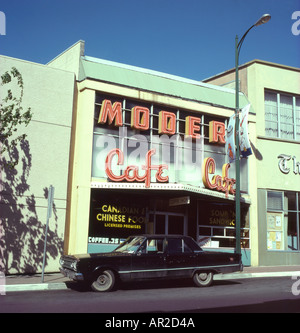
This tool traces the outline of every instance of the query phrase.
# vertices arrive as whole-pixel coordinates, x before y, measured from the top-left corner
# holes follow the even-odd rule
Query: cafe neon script
[[[169,168],[167,164],[152,165],[151,158],[156,152],[156,149],[150,149],[145,156],[145,164],[140,167],[133,165],[128,165],[120,176],[113,173],[113,157],[117,157],[116,165],[123,165],[124,161],[124,154],[120,148],[114,148],[108,154],[105,161],[105,171],[108,178],[114,182],[120,182],[124,181],[131,182],[144,182],[146,188],[149,188],[151,183],[151,171],[156,171],[155,178],[158,183],[165,183],[169,181],[169,177],[163,173]],[[224,164],[222,168],[222,175],[215,175],[216,163],[212,157],[204,159],[202,166],[202,178],[204,186],[209,189],[225,192],[226,197],[230,194],[234,194],[235,191],[233,187],[235,183],[235,179],[228,177],[228,170],[231,164]],[[118,127],[123,126],[122,107],[120,102],[113,103],[109,100],[105,99],[102,103],[98,120],[98,124],[104,124],[108,122],[109,125],[113,124]],[[149,120],[150,112],[147,107],[136,106],[131,109],[131,127],[142,131],[149,129],[150,124]],[[175,134],[176,124],[176,114],[165,111],[159,111],[159,134],[166,134],[171,135]],[[217,121],[211,121],[209,124],[209,142],[225,144],[225,124]],[[201,118],[188,115],[185,119],[185,136],[194,139],[200,138],[200,130]]]

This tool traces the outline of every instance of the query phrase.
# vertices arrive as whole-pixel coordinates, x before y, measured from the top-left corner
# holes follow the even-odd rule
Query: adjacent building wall
[[[13,169],[4,168],[1,162],[0,181],[0,244],[3,255],[2,263],[6,274],[40,272],[42,268],[45,228],[47,217],[47,199],[49,186],[53,185],[55,187],[53,213],[49,223],[49,229],[47,243],[46,272],[57,271],[59,266],[58,261],[63,249],[66,210],[70,144],[72,121],[74,90],[74,73],[52,68],[42,65],[12,58],[0,56],[0,71],[1,75],[15,66],[23,77],[24,85],[23,109],[30,107],[33,114],[29,127],[19,128],[18,134],[26,133],[27,137],[21,143],[16,152],[19,156],[19,164]],[[6,95],[7,84],[1,87],[1,98]],[[8,157],[3,155],[1,160]],[[16,87],[12,86],[13,93]]]
[[[254,60],[250,62],[240,66],[240,85],[241,89],[247,96],[251,104],[256,115],[256,124],[255,128],[249,124],[249,129],[253,152],[253,156],[249,156],[249,169],[253,170],[254,174],[249,174],[249,182],[256,182],[257,194],[257,201],[252,200],[250,211],[251,217],[251,265],[279,265],[298,264],[300,259],[300,255],[299,251],[276,251],[267,250],[267,190],[283,191],[292,191],[300,193],[300,174],[293,173],[293,161],[289,160],[289,166],[292,170],[287,174],[282,173],[278,166],[279,160],[278,155],[284,154],[296,157],[297,161],[300,161],[300,142],[295,140],[286,140],[267,136],[265,132],[265,90],[269,90],[300,97],[300,69],[259,60]],[[219,85],[224,85],[233,84],[235,79],[234,68],[204,81]]]

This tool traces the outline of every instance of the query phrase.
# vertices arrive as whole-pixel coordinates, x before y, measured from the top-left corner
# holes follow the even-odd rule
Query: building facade
[[[252,247],[251,256],[253,265],[291,265],[300,263],[299,235],[300,227],[300,169],[300,69],[262,61],[255,60],[240,66],[240,89],[248,98],[256,113],[256,126],[253,144],[253,151],[255,156],[256,170],[256,176],[254,180],[257,184],[257,202],[252,202],[257,208],[256,218],[251,218],[251,231]],[[234,79],[234,69],[233,69],[204,81],[223,86],[232,86]]]
[[[71,62],[74,67],[69,69],[77,74],[77,99],[73,124],[72,147],[69,177],[69,205],[65,236],[65,252],[72,253],[110,251],[129,235],[139,233],[163,233],[189,235],[197,239],[207,250],[234,251],[235,243],[234,191],[235,175],[234,165],[228,165],[225,150],[225,135],[226,121],[234,112],[235,90],[215,86],[166,74],[85,56],[83,42],[79,42],[47,65],[65,69]],[[242,160],[242,240],[244,261],[247,265],[251,263],[249,215],[251,208],[251,192],[256,193],[249,180],[249,160]],[[248,104],[247,98],[241,93],[241,106]],[[251,112],[250,119],[251,126],[255,126],[255,118]]]

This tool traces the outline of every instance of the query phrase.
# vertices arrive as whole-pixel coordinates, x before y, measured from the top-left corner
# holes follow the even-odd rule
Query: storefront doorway
[[[185,215],[185,214],[176,213],[162,212],[155,212],[155,214],[150,212],[149,216],[149,220],[151,227],[148,231],[155,234],[174,234],[187,235],[187,219]]]

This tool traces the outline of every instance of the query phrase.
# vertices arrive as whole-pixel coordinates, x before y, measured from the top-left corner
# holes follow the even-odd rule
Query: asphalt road
[[[259,278],[225,281],[215,281],[211,287],[205,288],[196,288],[191,281],[155,282],[155,281],[122,285],[118,290],[108,293],[96,293],[84,288],[80,288],[76,283],[70,281],[69,290],[50,291],[13,292],[0,297],[0,313],[104,313],[108,314],[137,313],[213,313],[245,313],[249,312],[280,313],[300,312],[300,294],[300,282],[287,277],[279,278]]]

